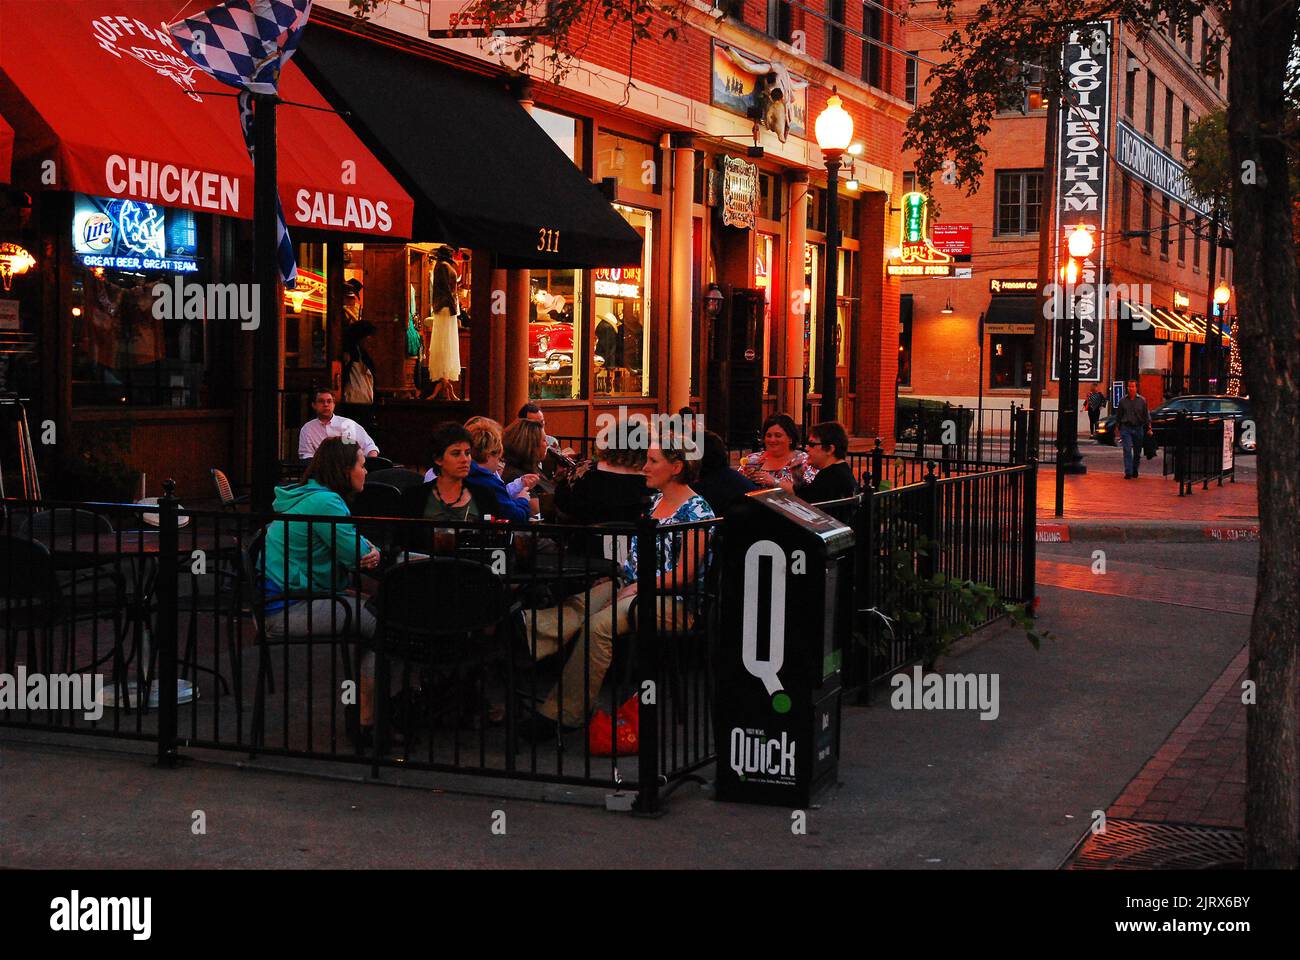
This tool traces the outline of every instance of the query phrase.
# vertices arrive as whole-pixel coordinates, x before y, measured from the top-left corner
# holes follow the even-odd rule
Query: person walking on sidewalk
[[[1126,384],[1127,395],[1121,400],[1117,409],[1117,419],[1123,450],[1125,474],[1125,479],[1137,478],[1143,450],[1143,442],[1145,435],[1152,433],[1150,414],[1146,400],[1137,393],[1137,381],[1129,380]]]
[[[1095,437],[1101,410],[1106,401],[1106,396],[1099,384],[1093,383],[1089,393],[1085,399],[1085,404],[1090,426],[1090,435]]]

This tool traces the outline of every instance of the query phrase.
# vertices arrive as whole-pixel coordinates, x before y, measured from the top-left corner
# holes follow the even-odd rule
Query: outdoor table
[[[54,567],[65,570],[82,570],[96,567],[129,565],[131,572],[131,590],[124,609],[124,620],[134,639],[132,654],[124,659],[123,665],[130,662],[136,650],[148,656],[149,617],[152,610],[160,554],[160,531],[154,528],[90,532],[54,531],[36,535],[32,538],[49,548]],[[188,559],[193,550],[203,550],[212,556],[239,549],[239,539],[232,535],[217,535],[208,531],[188,532],[181,528],[176,556],[177,561]],[[194,687],[187,681],[178,679],[179,702],[190,702],[194,697]],[[115,690],[105,692],[105,705],[116,705]],[[151,680],[149,704],[156,705],[156,693]],[[94,666],[113,655],[111,649],[108,654],[90,666]],[[117,644],[125,640],[125,629]]]

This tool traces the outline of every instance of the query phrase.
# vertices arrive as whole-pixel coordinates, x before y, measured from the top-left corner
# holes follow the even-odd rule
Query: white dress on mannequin
[[[433,311],[423,322],[430,331],[430,337],[427,362],[429,378],[433,382],[443,379],[453,381],[460,380],[462,367],[460,357],[458,316],[437,292],[439,284],[433,273],[445,269],[448,275],[441,278],[444,285],[448,283],[454,292],[460,280],[450,263],[438,262],[431,277],[434,294],[432,301]]]

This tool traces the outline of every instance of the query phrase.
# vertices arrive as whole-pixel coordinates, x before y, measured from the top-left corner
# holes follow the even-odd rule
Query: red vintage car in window
[[[540,373],[554,373],[571,366],[573,362],[573,324],[550,320],[529,322],[529,366]]]

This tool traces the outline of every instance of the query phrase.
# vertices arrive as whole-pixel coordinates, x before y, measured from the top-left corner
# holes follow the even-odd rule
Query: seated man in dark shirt
[[[807,447],[809,463],[818,470],[813,480],[807,483],[796,483],[791,480],[784,481],[781,486],[807,502],[818,503],[842,499],[856,495],[858,491],[858,485],[846,460],[848,449],[848,438],[844,427],[839,422],[829,421],[814,425],[808,432]]]
[[[699,478],[691,487],[707,501],[716,516],[725,516],[734,503],[749,492],[760,489],[756,484],[730,466],[728,453],[724,440],[717,433],[705,431]]]

